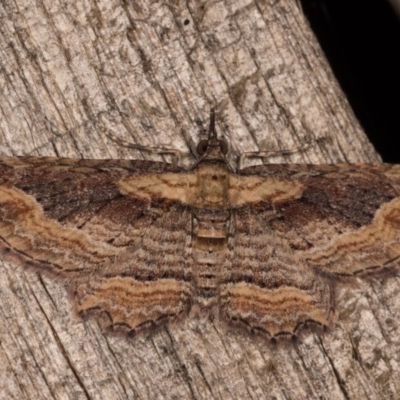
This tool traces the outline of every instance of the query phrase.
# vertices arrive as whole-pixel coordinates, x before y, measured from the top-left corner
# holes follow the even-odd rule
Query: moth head
[[[209,147],[214,145],[215,147],[215,143],[210,145],[210,141],[208,140],[201,140],[197,146],[196,152],[201,156],[202,156],[206,153]],[[219,150],[223,155],[227,155],[229,149],[227,141],[224,139],[217,139]]]

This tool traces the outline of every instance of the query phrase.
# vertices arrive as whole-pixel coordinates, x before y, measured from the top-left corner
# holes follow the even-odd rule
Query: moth
[[[258,165],[234,171],[227,162],[228,144],[217,136],[212,112],[208,139],[198,143],[199,159],[189,170],[170,163],[138,160],[95,160],[29,157],[5,157],[0,160],[0,259],[59,278],[67,286],[78,314],[82,316],[95,316],[106,329],[132,335],[201,311],[232,325],[237,325],[270,338],[292,337],[305,327],[315,326],[325,328],[332,326],[336,314],[335,293],[339,282],[398,268],[400,252],[400,165],[374,164],[303,165],[295,164]]]

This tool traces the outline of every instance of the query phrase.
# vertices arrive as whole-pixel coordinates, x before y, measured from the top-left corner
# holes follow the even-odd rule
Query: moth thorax
[[[197,173],[198,185],[196,200],[196,206],[199,207],[220,208],[225,207],[228,203],[229,172],[225,164],[221,162],[203,162],[205,163],[199,164]]]

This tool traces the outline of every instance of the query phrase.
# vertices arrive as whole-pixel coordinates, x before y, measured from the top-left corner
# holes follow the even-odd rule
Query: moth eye
[[[227,141],[223,139],[222,139],[218,141],[220,142],[219,143],[222,154],[225,155],[227,154],[229,149]]]
[[[198,154],[200,155],[204,155],[208,147],[208,140],[201,140],[197,146],[197,150],[196,148]]]

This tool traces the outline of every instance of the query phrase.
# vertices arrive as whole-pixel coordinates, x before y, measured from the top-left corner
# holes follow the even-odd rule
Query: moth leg
[[[192,289],[190,284],[173,279],[162,279],[151,281],[139,281],[131,277],[123,276],[117,276],[100,280],[96,282],[85,282],[76,286],[73,294],[76,301],[76,310],[83,318],[94,314],[99,317],[100,322],[103,327],[112,331],[122,331],[131,335],[149,328],[153,328],[165,324],[170,321],[179,319],[187,315],[191,307]]]
[[[245,152],[241,153],[239,159],[238,168],[240,171],[243,167],[244,161],[247,158],[266,158],[279,156],[284,155],[288,155],[306,151],[314,142],[311,138],[307,138],[304,144],[290,149],[283,150],[279,150],[250,152]]]
[[[167,148],[159,147],[154,147],[144,146],[139,144],[131,143],[119,138],[110,132],[109,131],[106,135],[112,140],[118,144],[123,147],[139,150],[145,151],[150,153],[161,154],[168,154],[174,156],[174,164],[180,165],[181,161],[181,153],[179,150]]]

